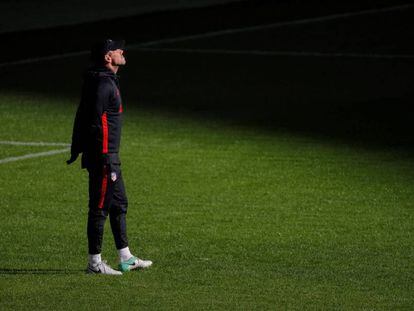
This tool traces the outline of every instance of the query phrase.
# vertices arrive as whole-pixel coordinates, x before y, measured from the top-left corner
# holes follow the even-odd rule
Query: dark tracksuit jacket
[[[104,224],[106,219],[109,214],[116,245],[118,249],[128,246],[126,230],[126,213],[128,204],[120,167],[119,149],[120,145],[123,107],[119,87],[119,80],[115,73],[104,67],[89,68],[84,77],[81,99],[76,115],[73,129],[71,150],[72,154],[82,154],[82,168],[86,168],[89,173],[89,208],[87,233],[88,233],[89,254],[97,254],[101,252]]]
[[[119,159],[118,155],[119,151],[121,135],[121,115],[123,110],[119,87],[118,76],[108,69],[99,67],[88,70],[85,76],[82,92],[81,101],[76,114],[72,138],[72,153],[83,153],[82,158],[82,168],[87,168],[93,166],[98,162],[106,161],[108,165],[110,162],[119,163]]]

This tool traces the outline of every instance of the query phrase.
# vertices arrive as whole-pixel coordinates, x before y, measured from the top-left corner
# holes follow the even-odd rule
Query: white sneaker
[[[115,275],[122,275],[122,272],[120,271],[115,270],[109,266],[106,262],[107,261],[102,261],[95,265],[88,264],[87,268],[86,273],[91,274],[96,274]]]
[[[142,269],[150,267],[152,265],[152,261],[148,260],[143,260],[138,258],[134,256],[131,257],[131,258],[126,261],[121,261],[118,266],[119,270],[123,272],[124,272],[140,268]]]

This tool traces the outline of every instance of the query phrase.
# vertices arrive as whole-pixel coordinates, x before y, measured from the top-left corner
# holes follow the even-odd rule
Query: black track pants
[[[104,231],[104,226],[106,219],[109,213],[111,227],[117,249],[120,249],[128,246],[128,242],[126,228],[126,216],[128,203],[123,182],[120,166],[111,164],[111,166],[106,165],[88,168],[89,176],[89,209],[87,230],[89,254],[97,254],[101,253],[103,235]]]

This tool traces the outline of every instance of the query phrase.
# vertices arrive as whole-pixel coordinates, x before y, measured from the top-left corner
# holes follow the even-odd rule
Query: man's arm
[[[93,137],[94,141],[98,143],[97,147],[100,154],[104,155],[108,153],[108,146],[109,138],[108,134],[109,130],[107,112],[109,105],[110,99],[110,95],[112,90],[112,86],[107,79],[103,79],[96,89],[96,93],[94,97],[93,106],[93,117],[92,126],[94,130],[93,133]]]

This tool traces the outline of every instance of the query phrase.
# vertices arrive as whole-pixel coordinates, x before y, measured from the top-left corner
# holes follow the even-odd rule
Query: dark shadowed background
[[[81,82],[81,74],[88,62],[87,51],[93,41],[106,37],[127,39],[128,67],[121,71],[124,100],[146,108],[186,114],[194,118],[219,118],[227,122],[270,129],[286,129],[353,143],[410,149],[413,142],[413,123],[410,107],[413,95],[412,80],[414,53],[411,42],[413,37],[413,3],[405,1],[305,1],[165,1],[120,1],[114,9],[109,1],[73,2],[21,1],[17,3],[7,1],[0,4],[5,16],[0,28],[2,45],[9,47],[2,50],[0,72],[3,90],[44,93],[68,96],[77,101]]]

